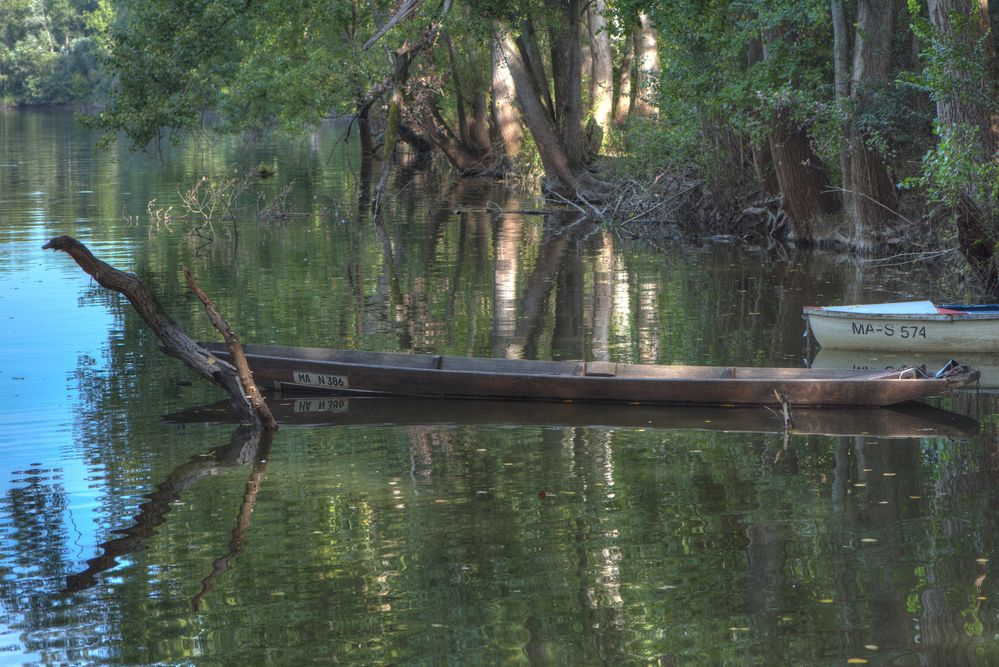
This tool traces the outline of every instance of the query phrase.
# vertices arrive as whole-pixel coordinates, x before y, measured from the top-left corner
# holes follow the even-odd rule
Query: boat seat
[[[589,377],[613,377],[617,375],[617,363],[612,362],[592,361],[590,362],[581,362],[580,368],[577,368],[577,374],[583,375]]]

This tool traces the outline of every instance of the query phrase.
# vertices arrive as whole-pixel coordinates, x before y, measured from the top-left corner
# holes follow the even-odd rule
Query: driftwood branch
[[[206,313],[215,328],[222,334],[238,374],[240,384],[244,391],[244,396],[262,423],[263,428],[267,430],[277,430],[277,423],[256,386],[242,347],[237,334],[229,325],[222,316],[214,303],[200,287],[189,269],[184,267],[184,273],[186,277],[188,286],[204,305]]]
[[[123,294],[159,339],[166,353],[179,359],[196,373],[225,389],[229,395],[231,403],[240,421],[258,428],[275,428],[273,417],[266,411],[269,421],[251,402],[248,396],[256,390],[251,380],[248,388],[244,388],[238,371],[234,366],[216,357],[187,335],[164,311],[151,291],[133,274],[123,272],[96,258],[84,244],[69,235],[52,238],[42,249],[63,251],[76,261],[79,266],[103,287]]]

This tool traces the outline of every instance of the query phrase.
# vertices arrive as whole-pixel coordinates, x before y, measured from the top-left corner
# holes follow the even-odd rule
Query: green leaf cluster
[[[312,126],[328,116],[349,111],[375,77],[377,55],[361,52],[356,42],[372,32],[373,23],[355,12],[355,6],[347,2],[327,2],[259,0],[125,0],[119,4],[119,16],[111,32],[111,49],[107,65],[118,79],[108,107],[96,121],[111,133],[123,132],[136,147],[160,138],[162,132],[192,131],[209,125],[225,130],[258,130],[270,127],[295,130]]]
[[[101,46],[102,23],[109,10],[107,0],[5,0],[0,5],[0,104],[39,105],[66,104],[91,99],[106,87],[107,81],[98,63]]]

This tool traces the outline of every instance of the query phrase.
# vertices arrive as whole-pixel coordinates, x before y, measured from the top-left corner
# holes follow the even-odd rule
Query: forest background
[[[539,177],[548,196],[639,232],[694,227],[699,233],[823,246],[878,256],[959,247],[966,267],[987,293],[999,287],[999,68],[992,25],[999,15],[985,0],[687,0],[655,3],[639,0],[370,0],[1,0],[0,5],[0,107],[71,106],[88,122],[140,149],[155,149],[159,141],[192,131],[305,133],[327,119],[340,118],[359,136],[363,154],[388,166],[398,144],[409,158],[445,162],[458,176]]]

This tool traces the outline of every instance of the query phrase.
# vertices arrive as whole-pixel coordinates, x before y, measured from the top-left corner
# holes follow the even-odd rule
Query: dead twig
[[[237,370],[240,382],[244,390],[245,397],[260,417],[264,430],[273,430],[277,429],[277,423],[256,386],[237,333],[229,325],[222,316],[213,302],[197,283],[191,271],[185,265],[183,269],[188,286],[203,304],[207,315],[214,327],[222,334],[234,364]]]

